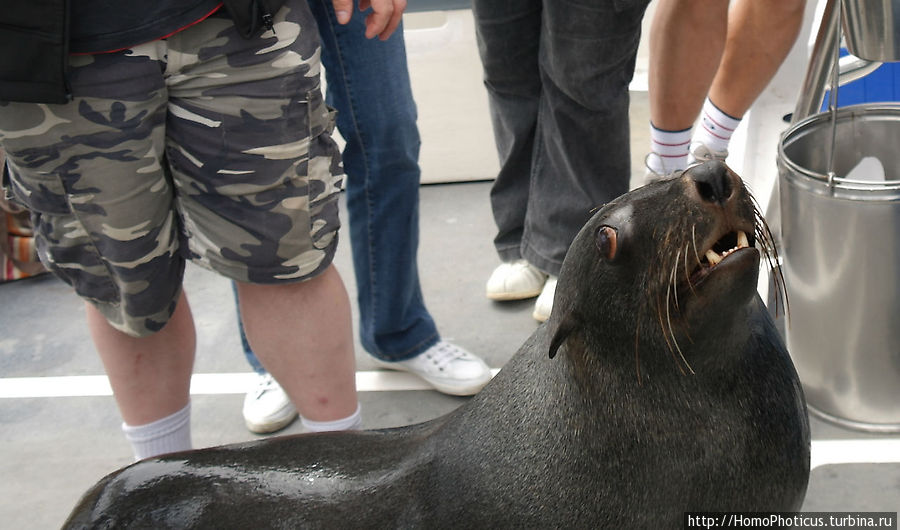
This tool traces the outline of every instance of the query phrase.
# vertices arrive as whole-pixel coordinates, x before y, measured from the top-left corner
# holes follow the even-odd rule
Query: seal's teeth
[[[737,238],[737,248],[744,248],[749,247],[749,241],[747,235],[744,231],[739,231]]]
[[[711,249],[706,252],[705,256],[712,267],[716,265],[722,261],[722,257]]]

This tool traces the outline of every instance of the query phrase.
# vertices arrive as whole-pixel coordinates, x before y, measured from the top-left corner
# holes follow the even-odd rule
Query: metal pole
[[[818,113],[824,97],[828,77],[835,65],[835,60],[840,42],[839,19],[840,8],[838,0],[828,0],[824,10],[821,23],[811,55],[806,74],[792,118],[791,124],[796,123],[809,116]]]

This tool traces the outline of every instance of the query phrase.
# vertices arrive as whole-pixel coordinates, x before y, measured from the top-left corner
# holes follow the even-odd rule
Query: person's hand
[[[407,0],[359,0],[359,10],[364,11],[371,8],[372,12],[366,17],[366,30],[365,34],[367,38],[373,38],[377,36],[382,40],[387,40],[400,24],[403,13],[407,5]],[[353,0],[332,0],[337,19],[340,24],[346,24],[351,18],[353,6]]]

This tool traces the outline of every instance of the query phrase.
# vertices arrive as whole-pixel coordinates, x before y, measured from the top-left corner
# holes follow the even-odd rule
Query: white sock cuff
[[[650,127],[651,153],[657,156],[650,156],[647,160],[649,168],[658,174],[668,174],[674,171],[685,169],[687,165],[693,127],[677,131],[670,131],[657,128],[651,122]]]
[[[721,110],[707,97],[704,103],[701,119],[701,126],[695,139],[701,142],[714,151],[722,151],[727,150],[730,139],[736,129],[741,122],[741,118],[732,117]]]
[[[742,118],[732,116],[723,111],[708,97],[704,100],[703,112],[722,121],[724,125],[728,126],[733,129],[738,123],[739,124]]]
[[[144,425],[133,426],[122,423],[122,429],[134,452],[135,460],[139,460],[157,455],[192,449],[190,421],[191,406],[189,402],[184,408],[166,417]]]
[[[313,421],[301,416],[301,423],[308,432],[325,432],[334,431],[357,430],[361,429],[361,406],[357,404],[356,412],[345,418],[331,421]]]

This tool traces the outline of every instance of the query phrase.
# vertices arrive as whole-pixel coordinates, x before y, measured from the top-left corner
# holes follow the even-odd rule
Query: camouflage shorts
[[[161,328],[172,314],[181,286],[185,259],[191,259],[234,280],[261,283],[306,280],[326,269],[333,257],[339,228],[337,198],[342,179],[338,151],[331,137],[334,116],[324,104],[319,85],[319,35],[305,0],[289,0],[277,15],[274,30],[253,41],[241,39],[227,16],[216,15],[164,40],[144,44],[119,53],[71,57],[71,83],[74,100],[65,105],[0,103],[0,144],[9,156],[11,194],[34,212],[39,253],[46,266],[99,308],[114,327],[134,336],[145,336]]]

